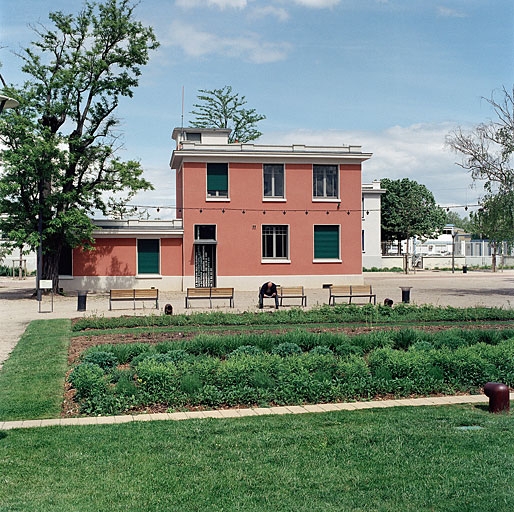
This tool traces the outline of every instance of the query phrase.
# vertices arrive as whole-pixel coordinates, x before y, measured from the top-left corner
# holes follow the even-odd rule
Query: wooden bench
[[[332,285],[329,289],[329,305],[336,305],[336,298],[348,298],[348,303],[352,303],[352,298],[369,298],[369,303],[374,302],[372,303],[376,304],[376,294],[373,294],[371,285]]]
[[[112,310],[112,303],[119,301],[132,301],[134,310],[136,307],[136,301],[155,301],[155,306],[158,310],[158,289],[152,288],[150,289],[111,289],[109,297],[109,310]]]
[[[305,294],[303,286],[293,286],[289,287],[277,286],[277,291],[280,301],[280,306],[283,306],[283,299],[301,299],[301,306],[307,306],[307,297]]]
[[[208,287],[204,287],[202,288],[187,288],[185,300],[185,304],[186,310],[190,305],[190,301],[196,299],[209,299],[210,308],[212,308],[212,299],[220,299],[229,300],[230,307],[234,307],[234,288]]]

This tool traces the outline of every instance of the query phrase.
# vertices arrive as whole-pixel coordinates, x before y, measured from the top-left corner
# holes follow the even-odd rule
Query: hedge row
[[[514,320],[514,309],[476,307],[464,308],[445,307],[429,305],[419,305],[399,303],[392,307],[368,304],[360,306],[352,304],[342,304],[334,306],[324,305],[307,310],[293,308],[276,311],[271,315],[251,312],[231,313],[215,311],[211,312],[174,315],[156,315],[109,318],[93,316],[78,320],[73,326],[74,331],[97,329],[130,328],[135,327],[198,326],[239,325],[243,326],[256,325],[281,325],[339,323],[398,324],[412,322],[448,322],[452,321],[465,322]]]

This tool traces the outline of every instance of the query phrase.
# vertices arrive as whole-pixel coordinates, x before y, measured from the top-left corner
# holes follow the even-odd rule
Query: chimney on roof
[[[231,129],[198,128],[191,127],[189,128],[175,128],[172,133],[172,138],[177,144],[177,149],[180,144],[186,141],[198,144],[225,145],[228,144],[228,139]]]

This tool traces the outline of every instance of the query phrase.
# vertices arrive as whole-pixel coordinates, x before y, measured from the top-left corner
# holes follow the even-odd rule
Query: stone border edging
[[[336,411],[347,411],[380,408],[415,406],[453,405],[468,403],[482,403],[490,401],[488,397],[481,395],[455,395],[457,396],[429,397],[406,399],[379,400],[366,402],[353,402],[305,405],[301,406],[285,406],[237,409],[180,412],[172,413],[155,413],[132,415],[108,416],[30,420],[24,420],[0,422],[0,430],[10,430],[20,428],[29,428],[55,426],[108,425],[137,422],[170,420],[174,421],[213,418],[217,419],[246,417],[253,416],[314,413],[322,413]],[[510,395],[510,400],[514,400],[514,391]]]

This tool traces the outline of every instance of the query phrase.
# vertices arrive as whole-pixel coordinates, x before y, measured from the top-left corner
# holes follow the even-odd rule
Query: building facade
[[[93,251],[74,250],[69,263],[61,271],[60,284],[65,289],[107,290],[111,288],[150,287],[171,290],[210,286],[233,287],[237,290],[256,290],[265,281],[270,279],[283,286],[300,284],[309,289],[331,284],[362,282],[363,259],[371,261],[380,256],[380,182],[361,189],[362,163],[371,157],[371,153],[363,153],[360,146],[278,146],[247,143],[228,144],[228,130],[176,128],[172,136],[176,144],[169,164],[176,174],[176,218],[172,221],[99,221],[94,235],[96,243]]]
[[[283,285],[301,284],[312,288],[336,282],[359,282],[362,278],[362,233],[361,164],[372,156],[362,152],[360,146],[327,147],[298,145],[288,146],[257,145],[250,143],[228,144],[228,130],[201,130],[191,129],[174,129],[172,136],[177,145],[171,160],[171,168],[176,169],[177,215],[183,222],[183,273],[184,287],[229,286],[244,290],[254,290],[268,278]]]
[[[381,231],[381,196],[387,191],[380,188],[380,181],[376,180],[368,184],[362,184],[362,264],[364,269],[382,268]]]

